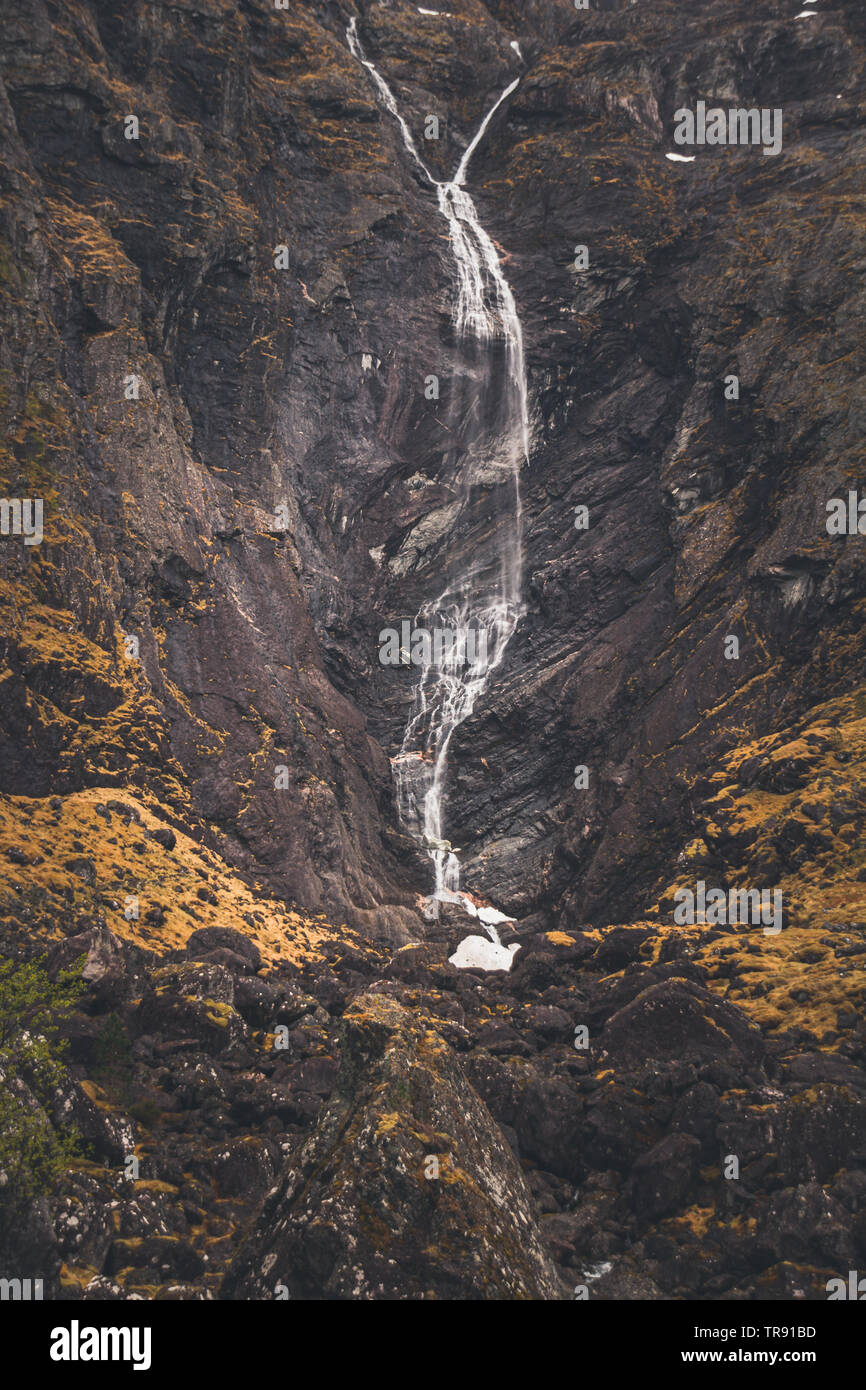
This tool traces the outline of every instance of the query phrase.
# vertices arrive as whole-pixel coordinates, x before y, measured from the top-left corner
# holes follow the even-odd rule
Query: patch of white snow
[[[457,968],[471,968],[489,971],[510,971],[514,955],[520,948],[519,944],[513,943],[506,947],[480,936],[470,936],[461,941],[455,953],[449,958],[449,962]]]
[[[513,918],[507,916],[497,909],[488,907],[483,907],[477,910],[477,914],[478,918],[484,926],[496,926],[504,922],[514,922]]]

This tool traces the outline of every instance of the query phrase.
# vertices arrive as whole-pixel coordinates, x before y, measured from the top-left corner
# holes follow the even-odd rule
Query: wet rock
[[[348,55],[338,6],[314,0],[265,25],[261,6],[143,9],[125,26],[108,6],[70,2],[60,24],[9,6],[0,108],[5,180],[0,220],[4,431],[11,477],[57,477],[67,522],[28,562],[7,537],[0,758],[13,942],[61,934],[57,964],[86,956],[87,1013],[114,1011],[134,1035],[129,1076],[92,1086],[95,1033],[81,1017],[67,1027],[82,1123],[115,1168],[132,1093],[148,1164],[190,1191],[122,1199],[123,1237],[177,1234],[209,1217],[210,1155],[248,1136],[302,1144],[333,1081],[332,1024],[375,979],[382,1009],[405,1007],[423,1034],[402,1049],[414,1061],[429,1029],[462,1050],[469,1078],[533,1174],[531,1188],[549,1216],[566,1179],[586,1189],[554,1239],[569,1271],[591,1256],[593,1297],[808,1297],[815,1281],[795,1260],[847,1253],[813,1188],[825,1183],[863,1260],[859,1159],[865,1042],[858,1029],[863,828],[859,611],[866,585],[860,544],[824,530],[826,497],[846,490],[862,432],[859,79],[863,64],[863,7],[845,0],[811,22],[781,24],[773,7],[602,4],[577,19],[567,0],[471,5],[458,25],[402,5],[363,6],[361,29],[415,130],[431,102],[449,118],[433,166],[450,173],[493,93],[522,73],[475,155],[468,182],[508,272],[524,328],[533,423],[531,467],[524,470],[525,608],[507,655],[451,749],[447,832],[461,848],[464,878],[521,918],[501,936],[520,948],[508,977],[458,977],[441,961],[473,927],[464,913],[423,920],[430,861],[397,825],[388,755],[403,737],[407,684],[375,660],[378,624],[439,592],[444,564],[470,565],[496,511],[493,489],[473,488],[459,526],[445,529],[473,415],[462,392],[487,370],[481,354],[461,351],[441,314],[454,269],[443,224],[365,70]],[[440,1222],[417,1217],[398,1164],[441,1137],[418,1127],[336,1145],[342,1214],[362,1232],[364,1297],[461,1293],[498,1256],[497,1297],[545,1287],[535,1258],[511,1268],[515,1212],[450,1239],[484,1201],[465,1192]],[[184,932],[220,904],[229,867],[350,937],[315,949],[293,979],[262,979],[232,902],[184,948],[203,973],[160,976],[80,910],[118,876],[161,882],[131,933],[180,954]],[[699,1238],[686,1221],[650,1255],[633,1245],[635,1216],[619,1189],[667,1134],[742,1156],[742,1197],[730,1183]],[[735,931],[654,934],[637,916],[693,878],[785,887],[784,933],[813,930],[797,955],[759,935],[721,963],[703,952]],[[785,154],[703,150],[685,167],[664,160],[675,105],[712,91],[785,105]],[[354,1255],[299,1190],[289,1203],[304,1289],[349,1298]],[[100,1256],[113,1173],[55,1215],[65,1250]],[[219,1279],[145,1267],[140,1282],[162,1299]],[[61,895],[39,874],[52,850],[30,824],[39,799],[49,799]],[[251,1038],[281,1022],[293,1030],[287,1055]],[[441,361],[442,407],[429,408],[417,386]],[[142,141],[124,140],[119,95],[142,115]],[[347,1113],[383,1118],[359,1077]],[[83,797],[100,821],[97,845],[75,823]],[[139,664],[116,660],[119,631],[141,640]],[[570,1048],[566,1022],[590,1026],[591,1054]],[[743,660],[725,662],[719,637],[735,624]],[[318,1194],[334,1195],[318,1149],[310,1166]],[[588,241],[590,271],[569,268],[575,236]],[[285,953],[312,927],[285,914]],[[141,401],[120,399],[128,371],[141,372]],[[371,1210],[400,1254],[396,1273],[388,1263]],[[273,244],[286,240],[292,266],[273,273]],[[195,856],[193,895],[173,875]],[[469,1177],[487,1171],[487,1129]],[[577,757],[592,770],[587,789],[572,781]],[[589,505],[589,531],[572,526],[576,503]],[[772,1045],[765,1055],[747,1016],[759,1019]],[[737,402],[721,393],[728,371],[741,382]],[[142,794],[162,824],[143,831]],[[450,1074],[429,1090],[466,1095]],[[101,1275],[96,1297],[123,1288]],[[591,1186],[613,1167],[614,1189]]]

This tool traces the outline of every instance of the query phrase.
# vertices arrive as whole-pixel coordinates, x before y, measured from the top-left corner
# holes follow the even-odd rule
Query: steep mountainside
[[[73,1120],[87,1147],[7,1238],[5,1266],[46,1278],[56,1297],[228,1297],[417,1298],[646,1298],[825,1297],[826,1280],[866,1260],[866,979],[866,683],[863,678],[866,538],[827,532],[827,503],[863,486],[866,132],[866,14],[859,0],[692,4],[690,0],[452,0],[442,13],[399,1],[0,0],[0,417],[0,492],[44,501],[44,539],[0,536],[0,827],[2,955],[84,969],[85,992],[67,1020],[64,1077],[47,1099],[23,1070],[14,1102],[56,1128]],[[445,833],[460,850],[463,887],[509,914],[503,944],[520,946],[508,974],[455,969],[448,958],[473,926],[453,905],[425,916],[431,862],[399,820],[389,759],[401,748],[416,672],[379,662],[379,632],[415,615],[450,565],[470,570],[493,527],[493,483],[476,482],[459,516],[454,466],[499,419],[498,360],[455,333],[449,228],[392,112],[346,38],[351,21],[435,179],[450,179],[487,112],[517,78],[474,151],[466,184],[512,290],[525,344],[531,448],[522,472],[523,612],[505,656],[450,748]],[[677,111],[700,103],[781,112],[782,149],[675,145]],[[677,889],[697,883],[782,892],[782,928],[677,921]]]

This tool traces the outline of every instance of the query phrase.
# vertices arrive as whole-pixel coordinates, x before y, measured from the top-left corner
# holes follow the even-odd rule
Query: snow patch
[[[694,156],[687,156],[672,152],[668,152],[665,157],[672,162],[693,162],[696,157]]]
[[[496,926],[504,922],[514,922],[513,918],[507,916],[497,909],[489,907],[483,907],[477,910],[477,916],[480,921],[485,927]]]
[[[455,953],[449,958],[449,962],[457,968],[467,968],[482,969],[486,971],[510,971],[514,956],[520,948],[519,944],[513,943],[507,947],[498,944],[484,937],[472,935],[461,941]]]

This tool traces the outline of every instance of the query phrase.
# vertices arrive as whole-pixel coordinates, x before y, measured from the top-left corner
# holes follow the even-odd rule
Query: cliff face
[[[450,263],[445,225],[365,71],[347,52],[341,11],[317,4],[281,11],[261,6],[71,7],[63,25],[50,9],[10,13],[5,71],[5,470],[9,495],[46,494],[46,543],[30,553],[4,546],[11,621],[4,789],[39,795],[101,783],[152,785],[178,814],[205,824],[230,864],[265,876],[273,890],[372,931],[411,932],[425,870],[396,827],[386,756],[399,744],[412,674],[379,666],[378,629],[415,612],[457,541],[448,534],[447,422],[465,395],[448,338]],[[524,80],[475,153],[472,194],[506,258],[526,336],[535,436],[526,490],[527,614],[495,686],[457,740],[449,817],[471,881],[520,913],[563,909],[572,922],[644,912],[684,838],[707,772],[741,739],[793,725],[818,700],[855,688],[861,540],[826,536],[824,502],[857,484],[860,277],[857,256],[862,42],[853,5],[807,21],[656,6],[577,14],[564,1],[536,16],[469,4],[449,23],[406,6],[372,6],[364,40],[419,131],[437,114],[441,138],[422,142],[436,173],[446,176],[497,93],[518,73]],[[784,153],[705,148],[691,164],[669,162],[674,108],[701,96],[784,111]],[[58,624],[89,645],[73,662],[51,649]],[[120,633],[139,639],[140,661],[121,660]],[[589,790],[574,794],[572,763],[590,768]],[[440,376],[441,402],[424,398],[428,375]],[[575,244],[587,245],[589,270],[573,270]],[[726,635],[740,638],[739,660],[724,659]],[[724,399],[728,375],[739,376],[739,400]],[[589,507],[589,530],[573,526],[578,505]]]
[[[4,790],[41,796],[95,785],[148,787],[179,822],[203,825],[229,866],[266,877],[280,894],[381,932],[405,934],[415,895],[390,846],[394,834],[388,759],[369,735],[360,705],[340,692],[329,674],[333,630],[351,629],[358,600],[347,588],[354,562],[372,572],[373,562],[344,531],[387,470],[387,453],[375,454],[375,393],[364,387],[360,351],[370,348],[344,282],[361,244],[373,249],[373,226],[383,220],[385,248],[394,191],[388,151],[368,138],[378,112],[338,34],[322,28],[315,17],[226,5],[171,11],[81,6],[62,23],[50,9],[10,14],[5,120],[12,165],[6,177],[6,472],[10,494],[46,494],[46,541],[34,554],[6,549],[10,645]],[[358,293],[372,300],[391,269],[378,243]],[[55,649],[57,627],[76,633],[75,660]],[[138,639],[139,659],[124,660],[122,634]],[[278,245],[288,246],[289,269],[273,268]],[[127,114],[139,120],[138,139],[125,139]],[[288,767],[288,785],[275,790],[278,767]]]
[[[196,1115],[179,1137],[152,1139],[152,1180],[184,1185],[184,1142],[218,1190],[216,1144],[268,1138],[251,1191],[260,1196],[296,1139],[312,1172],[324,1140],[307,1134],[337,1075],[340,1018],[356,991],[373,986],[410,1010],[387,1025],[417,1052],[415,1010],[467,1061],[406,1100],[417,1131],[397,1133],[405,1163],[443,1112],[477,1105],[482,1136],[466,1172],[492,1164],[522,1212],[523,1181],[494,1135],[498,1124],[524,1164],[562,1279],[614,1257],[604,1297],[679,1297],[792,1286],[787,1262],[848,1260],[834,1234],[859,1207],[858,1185],[816,1189],[850,1166],[861,1141],[859,932],[864,912],[863,537],[827,535],[826,502],[859,487],[864,415],[862,210],[866,25],[859,0],[841,0],[806,19],[759,0],[745,11],[723,4],[464,0],[437,16],[409,4],[196,0],[171,6],[98,0],[18,5],[4,0],[0,188],[0,468],[3,496],[45,499],[44,542],[1,538],[0,848],[11,867],[1,901],[5,935],[18,948],[63,935],[92,951],[107,926],[133,950],[87,1024],[116,1009],[138,1047],[136,1083],[165,1114]],[[446,833],[462,850],[463,882],[519,918],[520,963],[505,980],[456,974],[446,960],[466,926],[422,919],[430,863],[398,823],[389,763],[405,728],[414,672],[379,664],[378,632],[413,615],[436,588],[446,556],[469,563],[487,522],[483,488],[456,534],[448,461],[471,440],[483,363],[454,342],[448,227],[345,35],[352,18],[437,178],[448,178],[497,95],[521,77],[474,153],[468,185],[513,289],[525,339],[533,443],[523,476],[525,611],[504,662],[452,746]],[[699,878],[727,887],[780,888],[787,908],[782,939],[671,929],[674,889]],[[199,995],[233,1010],[231,1026],[143,1004],[184,990],[154,972],[199,958],[190,933],[222,925],[253,939],[279,985],[221,957]],[[671,162],[676,110],[699,102],[782,111],[783,149],[691,147]],[[740,1144],[761,1199],[757,1257],[706,1166]],[[483,1288],[458,1260],[437,1292],[555,1297],[534,1227],[525,1266]],[[832,1152],[798,1167],[796,1095],[816,1085]],[[513,1241],[461,1187],[430,1230],[478,1222],[476,1253]],[[204,1179],[186,1233],[190,1287],[217,1289],[195,1256],[214,1235]],[[324,1265],[305,1274],[304,1292],[347,1297],[346,1253],[323,1236]],[[353,1091],[325,1112],[324,1135],[350,1105],[362,1147],[388,1113]],[[100,1280],[144,1267],[96,1237],[88,1258],[62,1257]],[[279,1257],[317,1221],[286,1177],[277,1202],[288,1226]],[[371,1203],[364,1153],[346,1146],[347,1212]],[[251,1290],[272,1242],[266,1221],[231,1288]],[[771,1103],[790,1145],[768,1170],[762,1115]],[[282,1019],[297,1031],[291,1074],[266,1041]],[[370,1225],[363,1296],[383,1296],[378,1246]],[[160,1047],[198,1037],[194,1083]],[[399,1244],[405,1291],[436,1287]],[[815,1207],[802,1248],[789,1232],[797,1202]],[[400,1243],[418,1194],[393,1194]],[[298,1013],[279,991],[301,978],[309,1002]],[[581,1023],[592,1031],[591,1064],[570,1045]],[[97,1216],[111,1182],[77,1197]],[[644,1053],[626,1045],[648,1015]]]

